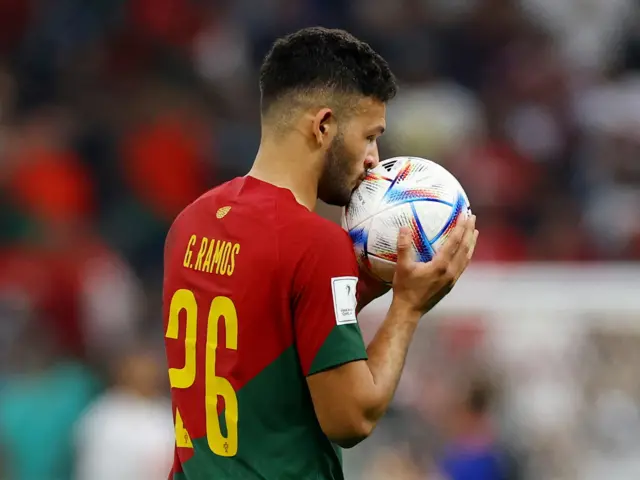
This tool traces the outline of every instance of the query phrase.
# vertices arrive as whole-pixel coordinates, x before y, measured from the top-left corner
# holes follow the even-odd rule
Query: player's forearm
[[[383,323],[367,350],[368,360],[349,363],[340,367],[308,377],[308,382],[319,422],[325,434],[335,443],[345,448],[350,448],[369,436],[379,420],[385,413],[392,399],[398,384],[410,344],[420,316],[415,310],[394,301],[391,306]],[[344,392],[338,399],[335,395],[336,391]]]
[[[368,421],[375,423],[384,415],[395,393],[405,362],[408,350],[420,317],[421,313],[393,301],[384,321],[367,350],[369,359],[367,363],[371,372],[374,385],[374,394],[371,402],[366,411],[366,416]]]

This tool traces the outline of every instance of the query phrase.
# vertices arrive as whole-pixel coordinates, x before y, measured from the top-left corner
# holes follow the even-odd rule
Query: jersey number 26
[[[207,321],[206,350],[204,371],[205,381],[205,402],[206,434],[209,447],[214,454],[226,457],[231,457],[237,454],[238,444],[238,403],[236,393],[228,380],[216,375],[216,352],[218,345],[218,322],[222,318],[225,324],[226,339],[224,347],[237,351],[238,331],[238,322],[236,308],[229,297],[218,296],[211,302]],[[186,389],[194,384],[196,377],[196,352],[198,325],[198,307],[194,293],[190,290],[182,289],[176,291],[171,300],[166,334],[166,338],[179,339],[179,316],[182,311],[186,313],[185,354],[184,367],[168,369],[171,388]],[[227,436],[222,435],[218,414],[218,396],[224,399]]]

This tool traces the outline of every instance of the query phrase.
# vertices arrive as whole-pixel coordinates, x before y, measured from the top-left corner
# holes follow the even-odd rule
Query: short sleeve
[[[293,280],[293,312],[295,341],[303,371],[307,376],[345,364],[353,361],[367,359],[366,349],[356,317],[358,269],[351,242],[347,233],[331,223],[331,228],[322,229],[307,242],[297,262]]]

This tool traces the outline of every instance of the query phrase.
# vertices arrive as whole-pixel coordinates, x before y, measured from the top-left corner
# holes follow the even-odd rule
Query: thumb
[[[401,227],[399,231],[397,243],[397,264],[402,266],[407,267],[415,260],[413,251],[412,247],[411,230],[407,227]]]

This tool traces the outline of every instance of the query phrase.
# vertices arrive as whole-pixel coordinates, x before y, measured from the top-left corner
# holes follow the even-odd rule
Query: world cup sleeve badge
[[[358,277],[345,276],[343,277],[335,277],[331,279],[335,315],[337,325],[341,325],[357,323],[356,308],[357,310],[357,287]]]

